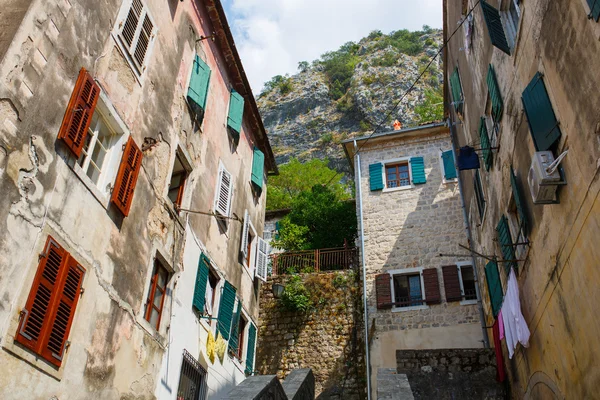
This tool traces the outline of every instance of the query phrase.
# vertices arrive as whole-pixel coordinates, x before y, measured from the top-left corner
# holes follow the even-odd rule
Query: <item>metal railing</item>
[[[358,248],[343,247],[341,248],[321,249],[291,252],[287,252],[271,255],[272,275],[283,275],[293,273],[316,273],[320,272],[352,269],[358,267]]]

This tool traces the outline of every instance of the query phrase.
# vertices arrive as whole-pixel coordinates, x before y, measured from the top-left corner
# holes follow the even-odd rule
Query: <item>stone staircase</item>
[[[406,374],[399,374],[396,369],[390,368],[379,368],[377,374],[377,400],[414,400],[414,398],[408,378]]]

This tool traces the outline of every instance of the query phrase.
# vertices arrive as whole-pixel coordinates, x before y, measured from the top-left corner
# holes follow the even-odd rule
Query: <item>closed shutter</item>
[[[521,190],[517,182],[515,174],[513,169],[511,165],[510,171],[511,175],[511,183],[513,195],[519,219],[520,226],[524,235],[526,235],[528,226],[527,221],[527,217],[524,206],[524,198],[522,194]]]
[[[210,261],[208,257],[203,253],[200,256],[199,260],[194,292],[193,301],[193,309],[201,315],[204,311],[206,299],[206,291],[209,273],[209,269]]]
[[[244,98],[238,93],[234,90],[231,91],[230,99],[229,110],[228,114],[227,125],[233,132],[237,137],[241,133],[241,129],[243,116],[244,106]]]
[[[376,276],[375,282],[376,286],[377,308],[380,309],[392,308],[391,288],[391,275],[383,273]]]
[[[240,315],[241,315],[242,303],[238,299],[236,312],[234,313],[232,321],[231,333],[229,341],[229,349],[232,354],[237,355],[238,349],[238,335]]]
[[[263,152],[257,148],[254,148],[253,161],[252,168],[251,181],[257,188],[262,189],[264,172],[264,162],[265,158]]]
[[[442,159],[444,170],[444,178],[447,180],[456,179],[457,177],[456,166],[455,168],[453,152],[454,151],[450,150],[442,153]]]
[[[114,185],[111,197],[111,201],[122,213],[125,217],[128,216],[132,202],[135,188],[141,166],[143,154],[131,136],[129,137],[124,150],[121,162]]]
[[[207,64],[196,54],[193,65],[187,97],[194,112],[198,117],[199,120],[201,120],[206,109],[206,104],[210,80],[211,75],[211,71]]]
[[[218,325],[218,330],[221,334],[224,340],[228,340],[230,336],[230,331],[231,323],[233,315],[233,309],[235,301],[236,289],[229,282],[225,281],[221,297],[219,306]]]
[[[240,251],[243,255],[244,259],[247,257],[248,245],[248,235],[250,227],[250,222],[248,210],[245,210],[244,216],[244,220],[242,228],[242,234],[240,247]]]
[[[487,79],[486,79],[491,100],[492,113],[495,122],[500,122],[503,112],[503,102],[499,87],[497,81],[495,72],[493,66],[490,64],[488,68]]]
[[[486,125],[484,117],[481,117],[480,120],[479,130],[480,136],[480,143],[485,166],[487,171],[489,171],[492,165],[493,158],[492,157],[491,143],[490,142]]]
[[[122,25],[124,27],[119,35],[122,43],[132,57],[138,73],[142,73],[144,69],[144,63],[150,44],[154,37],[153,31],[154,27],[151,19],[144,4],[139,0],[133,0],[125,20]]]
[[[459,278],[458,272],[458,268],[455,264],[450,266],[443,266],[442,269],[443,275],[444,285],[446,296],[446,300],[449,302],[462,300],[462,295]]]
[[[246,356],[246,364],[245,373],[248,375],[252,375],[254,372],[254,360],[256,340],[256,328],[254,324],[250,323],[248,333],[248,340]]]
[[[550,149],[554,143],[560,139],[561,133],[556,117],[541,74],[538,71],[535,76],[522,93],[522,100],[530,129],[536,150],[539,151],[545,151]]]
[[[412,157],[410,160],[410,164],[412,175],[412,184],[426,184],[426,178],[424,165],[424,161],[423,157]]]
[[[492,45],[498,48],[506,54],[510,55],[510,48],[503,27],[499,11],[484,0],[482,0],[481,3],[483,14],[489,33]]]
[[[79,158],[87,137],[92,118],[100,93],[100,89],[91,76],[83,67],[80,72],[65,113],[58,136],[58,139],[63,141],[77,158]]]
[[[483,219],[485,211],[486,204],[485,197],[483,192],[481,178],[479,171],[480,170],[476,170],[474,177],[474,185],[477,204],[480,218],[480,222],[483,222]]]
[[[261,238],[259,237],[257,238],[256,265],[256,276],[260,279],[266,282],[267,278],[268,270],[269,246],[269,244]]]
[[[457,66],[453,73],[450,77],[450,86],[455,109],[457,113],[462,113],[463,109],[463,95],[458,68]]]
[[[599,21],[600,17],[600,0],[587,0],[587,2],[591,10],[590,16],[596,21]]]
[[[425,293],[425,300],[427,304],[438,304],[441,302],[441,298],[438,277],[438,272],[437,268],[423,269],[423,278]]]
[[[376,191],[384,189],[383,174],[383,164],[379,163],[369,164],[369,173],[370,191]]]
[[[221,167],[219,170],[217,185],[217,190],[214,207],[216,212],[224,216],[229,216],[230,210],[232,190],[232,179],[230,173]]]
[[[485,271],[488,290],[491,305],[494,317],[496,317],[500,311],[502,305],[503,299],[503,291],[499,274],[497,263],[493,261],[489,261],[485,267]]]
[[[498,240],[501,248],[501,252],[503,257],[503,261],[510,261],[508,262],[504,262],[504,266],[507,273],[507,275],[510,271],[510,267],[516,268],[517,266],[516,262],[514,261],[516,258],[514,250],[512,238],[510,230],[506,216],[502,215],[499,221],[496,229],[498,236]]]

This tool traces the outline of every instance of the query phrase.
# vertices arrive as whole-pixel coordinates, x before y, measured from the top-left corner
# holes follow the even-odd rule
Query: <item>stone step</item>
[[[411,388],[406,374],[398,374],[395,369],[385,368],[379,368],[377,372],[377,400],[414,400]]]

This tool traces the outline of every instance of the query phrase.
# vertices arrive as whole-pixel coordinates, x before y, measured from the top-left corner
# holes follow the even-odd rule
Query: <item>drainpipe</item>
[[[482,330],[483,342],[485,348],[489,348],[489,341],[485,318],[479,286],[479,281],[476,261],[472,247],[472,236],[465,203],[463,191],[463,185],[461,175],[457,167],[457,177],[461,202],[466,233],[467,234],[468,244],[471,255],[473,267],[477,300]],[[452,145],[453,149],[458,149],[458,143],[456,134],[456,130],[453,123],[451,113],[447,121],[451,134]],[[458,166],[456,151],[453,151],[455,165]]]
[[[367,289],[366,280],[366,264],[364,240],[364,225],[362,203],[361,176],[360,155],[357,151],[357,144],[355,139],[353,142],[354,146],[356,163],[355,168],[355,173],[357,176],[357,184],[358,204],[360,224],[361,257],[362,270],[363,290],[364,316],[364,328],[366,360],[367,395],[367,399],[371,400],[371,385],[370,362],[369,337],[368,332],[369,327],[368,322],[368,311],[366,289]]]

